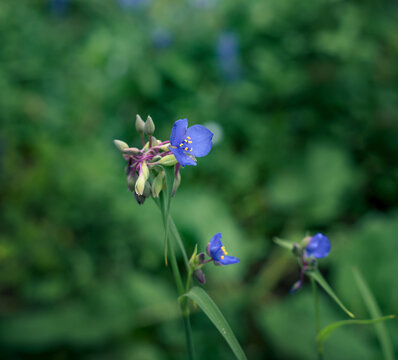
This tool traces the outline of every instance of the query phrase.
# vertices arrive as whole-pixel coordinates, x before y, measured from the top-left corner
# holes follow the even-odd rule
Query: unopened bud
[[[144,131],[146,135],[151,136],[152,136],[155,130],[155,126],[153,121],[151,117],[149,116],[148,115],[146,122],[145,121]]]
[[[165,176],[165,172],[163,171],[159,173],[155,178],[152,185],[152,194],[154,198],[160,197],[159,196],[159,195],[163,188],[165,181],[164,182]]]
[[[149,182],[147,181],[145,184],[143,195],[146,198],[150,196],[151,196],[151,186]]]
[[[128,144],[122,141],[118,140],[115,140],[113,141],[118,150],[122,152],[127,148],[129,148]]]
[[[131,155],[134,156],[139,154],[140,152],[141,151],[137,148],[133,147],[127,147],[129,148],[125,148],[122,150],[123,154],[127,155]]]
[[[137,113],[136,117],[136,121],[135,124],[136,130],[139,134],[143,134],[144,133],[145,123],[139,115]]]
[[[142,172],[141,172],[135,184],[135,193],[137,193],[137,195],[143,195],[143,194],[145,187],[146,181],[145,177]]]
[[[152,137],[152,146],[156,146],[160,144],[162,141],[161,141],[157,139],[153,136]]]
[[[146,162],[144,161],[141,166],[141,170],[145,177],[145,180],[147,180],[149,176],[149,170]]]
[[[306,236],[306,237],[302,239],[301,244],[305,249],[309,244],[312,238],[311,236]]]
[[[167,155],[163,157],[158,161],[158,164],[166,166],[174,166],[177,162],[177,161],[174,155]]]
[[[134,194],[136,200],[139,205],[141,205],[145,202],[146,198],[146,197],[142,195],[138,195],[135,191]]]
[[[194,277],[197,282],[203,285],[206,283],[206,279],[205,275],[201,269],[198,269],[194,271],[193,274]]]

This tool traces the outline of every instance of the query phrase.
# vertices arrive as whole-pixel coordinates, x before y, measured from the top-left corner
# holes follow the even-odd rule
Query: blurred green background
[[[361,319],[369,316],[353,280],[352,266],[357,266],[366,278],[384,314],[398,314],[398,3],[390,1],[295,0],[108,0],[6,0],[0,2],[0,359],[103,360],[186,359],[185,342],[171,272],[164,266],[161,217],[150,199],[141,207],[126,189],[123,160],[112,144],[114,137],[138,145],[140,141],[134,130],[135,114],[151,115],[157,125],[156,137],[167,141],[173,122],[181,118],[210,127],[215,132],[215,144],[209,156],[198,160],[199,166],[182,169],[182,184],[171,209],[190,253],[197,242],[202,251],[213,234],[221,231],[229,253],[241,258],[241,263],[230,267],[206,267],[207,289],[235,331],[249,359],[315,359],[313,310],[309,284],[292,296],[288,291],[300,273],[293,257],[272,243],[274,235],[297,241],[307,233],[324,232],[332,241],[332,252],[320,268],[349,308]],[[326,359],[383,359],[373,326],[340,329],[326,342]],[[198,359],[233,359],[228,346],[203,313],[197,311],[192,318]],[[331,300],[321,293],[323,324],[346,317]],[[386,324],[397,351],[398,347],[398,323],[394,320]]]

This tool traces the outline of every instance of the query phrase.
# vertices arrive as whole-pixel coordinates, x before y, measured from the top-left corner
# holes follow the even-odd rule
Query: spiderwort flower
[[[239,259],[233,256],[229,256],[226,250],[221,241],[222,234],[220,233],[216,233],[212,238],[209,243],[207,247],[207,253],[211,258],[214,262],[215,264],[228,265],[238,263],[241,261]]]
[[[170,137],[170,150],[174,155],[179,164],[184,167],[186,165],[196,165],[196,157],[202,157],[208,154],[211,150],[212,144],[213,133],[205,127],[201,125],[195,125],[188,128],[188,123],[187,119],[176,120],[173,126]]]
[[[305,249],[305,253],[306,257],[311,257],[311,256],[318,259],[321,258],[327,257],[330,251],[331,247],[331,245],[329,239],[324,235],[320,233],[318,233],[312,237],[309,242],[309,243]]]

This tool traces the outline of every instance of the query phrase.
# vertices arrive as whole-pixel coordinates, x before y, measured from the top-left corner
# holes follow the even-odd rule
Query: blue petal
[[[183,167],[187,165],[192,165],[196,166],[197,165],[195,161],[190,157],[182,150],[179,148],[171,148],[172,147],[169,148],[174,155],[179,164]]]
[[[221,233],[218,233],[214,235],[210,241],[208,247],[210,255],[214,260],[217,255],[217,253],[221,250],[222,252],[221,248],[223,245],[221,241],[222,235]]]
[[[326,257],[329,253],[331,248],[331,245],[329,239],[324,235],[320,233],[318,233],[312,237],[309,244],[306,249],[306,254],[309,258],[309,256],[313,256],[315,258],[322,258]]]
[[[193,149],[192,154],[197,157],[201,157],[207,155],[210,151],[212,146],[212,142],[213,134],[210,130],[205,127],[201,125],[195,125],[187,129],[186,136],[190,137],[192,141],[192,147]]]
[[[223,259],[217,260],[220,264],[224,265],[228,265],[237,263],[241,262],[239,261],[241,260],[233,256],[225,255]]]
[[[176,121],[173,126],[170,137],[170,144],[173,146],[178,146],[185,138],[187,130],[188,124],[188,123],[187,119],[182,119]]]

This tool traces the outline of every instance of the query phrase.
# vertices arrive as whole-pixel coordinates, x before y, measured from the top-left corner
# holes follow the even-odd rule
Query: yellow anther
[[[193,143],[191,142],[193,141],[188,141],[189,144]]]
[[[189,141],[185,139],[184,142],[187,143]]]
[[[190,151],[194,150],[192,149],[194,148],[190,148]]]
[[[178,146],[182,147],[184,145],[182,143]]]
[[[188,151],[188,147],[184,147],[186,148],[183,150]]]
[[[192,140],[191,139],[188,135],[187,138],[188,140]]]
[[[221,258],[222,261],[224,258],[224,256],[219,257]]]

